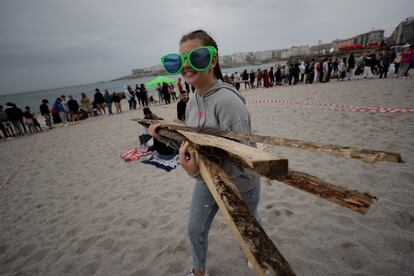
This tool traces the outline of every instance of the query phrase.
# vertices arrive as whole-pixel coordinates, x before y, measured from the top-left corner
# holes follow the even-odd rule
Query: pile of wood
[[[133,120],[146,127],[152,124],[161,124],[157,131],[160,136],[174,140],[179,143],[187,141],[196,153],[201,175],[205,181],[211,193],[215,199],[230,228],[238,240],[243,251],[252,264],[258,275],[296,275],[291,267],[248,209],[235,185],[223,169],[214,161],[218,156],[227,158],[239,165],[256,172],[262,176],[313,194],[317,196],[362,214],[366,213],[376,197],[368,194],[350,190],[345,188],[322,180],[314,176],[301,172],[296,171],[288,167],[288,160],[243,144],[238,142],[246,141],[263,143],[273,145],[326,153],[349,158],[353,158],[372,163],[383,161],[396,162],[403,162],[400,154],[381,151],[361,149],[336,145],[329,145],[290,139],[255,135],[248,135],[236,132],[193,128],[172,122],[140,119]]]

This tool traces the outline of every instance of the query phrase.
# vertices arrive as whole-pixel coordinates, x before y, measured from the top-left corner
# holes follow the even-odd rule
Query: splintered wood
[[[253,265],[254,269],[258,275],[295,275],[291,267],[259,224],[242,199],[237,189],[234,184],[222,168],[210,160],[202,154],[198,154],[200,173],[205,181],[219,208],[237,239],[242,249],[246,256]]]
[[[224,138],[214,136],[205,134],[203,135],[186,131],[178,130],[176,131],[181,134],[191,141],[193,147],[209,155],[213,154],[217,156],[228,157],[240,165],[255,171],[260,174],[271,179],[282,179],[287,175],[288,169],[288,160],[280,158],[274,155],[243,144],[237,143]]]
[[[141,119],[134,119],[134,121],[147,126],[154,123],[161,123],[162,128],[173,130],[182,130],[213,135],[238,141],[247,141],[267,144],[276,146],[292,148],[296,148],[308,151],[316,152],[320,152],[337,156],[357,159],[369,163],[373,163],[385,161],[392,162],[403,163],[400,153],[396,153],[369,149],[364,149],[348,146],[335,145],[284,138],[258,135],[249,135],[242,133],[231,131],[226,131],[206,128],[202,129],[194,128],[173,122]]]
[[[337,185],[332,184],[317,178],[311,175],[295,171],[289,171],[288,176],[282,181],[283,183],[299,189],[313,194],[344,207],[351,209],[362,214],[367,213],[370,206],[377,198],[366,193],[361,193],[357,191],[352,191]]]

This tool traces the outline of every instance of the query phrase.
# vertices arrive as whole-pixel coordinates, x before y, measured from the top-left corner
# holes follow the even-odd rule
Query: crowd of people
[[[103,93],[97,87],[92,99],[85,94],[87,93],[82,93],[78,102],[71,94],[67,99],[65,95],[56,98],[51,106],[47,99],[43,99],[40,104],[38,113],[43,117],[45,126],[52,130],[54,124],[62,124],[66,126],[70,123],[76,123],[87,118],[109,114],[110,115],[123,113],[121,102],[123,98],[127,99],[130,110],[136,110],[138,105],[144,108],[152,104],[156,103],[152,96],[148,96],[148,92],[144,84],[137,84],[134,91],[130,86],[125,86],[124,93],[110,93],[106,88]],[[0,139],[12,139],[17,136],[21,136],[43,131],[42,126],[37,119],[36,115],[28,105],[22,110],[14,103],[8,102],[5,108],[0,104]],[[178,99],[173,84],[162,83],[157,87],[157,91],[161,91],[159,102],[169,104],[172,98],[174,102]],[[177,106],[177,116],[183,119],[185,115],[185,105],[188,99],[188,95],[181,90],[181,94]]]
[[[380,78],[387,78],[389,73],[396,74],[397,79],[406,76],[409,70],[414,67],[414,45],[410,45],[397,56],[394,52],[389,49],[356,57],[352,53],[348,57],[338,58],[325,58],[317,60],[313,59],[300,61],[301,60],[291,60],[284,65],[278,64],[274,67],[262,70],[258,69],[255,73],[253,70],[249,73],[245,69],[241,74],[237,73],[224,75],[224,81],[233,85],[239,90],[244,83],[244,89],[250,89],[260,87],[268,88],[277,85],[294,85],[300,83],[310,83],[318,82],[323,83],[328,82],[333,78],[342,81],[346,79],[351,80],[355,78],[364,79],[373,79],[375,74]]]
[[[338,58],[325,58],[318,60],[313,59],[307,60],[291,60],[284,65],[278,64],[268,69],[253,71],[249,73],[245,70],[241,73],[228,74],[223,76],[224,82],[230,83],[239,90],[243,84],[245,90],[262,87],[267,88],[274,86],[289,85],[295,85],[301,83],[311,84],[316,82],[325,83],[335,78],[339,81],[350,80],[357,78],[373,79],[375,75],[379,78],[387,78],[389,73],[395,74],[397,79],[406,76],[409,70],[414,67],[414,44],[404,49],[398,57],[390,48],[378,52],[355,57],[352,53],[348,57]],[[119,114],[123,112],[120,100],[125,97],[128,102],[130,110],[136,110],[138,106],[145,108],[157,101],[149,94],[144,84],[136,84],[135,89],[130,86],[124,86],[124,93],[110,93],[106,88],[103,93],[97,87],[92,99],[82,92],[78,102],[71,94],[67,100],[65,95],[58,97],[50,107],[48,99],[43,99],[39,108],[40,115],[44,117],[45,125],[51,129],[53,125],[61,123],[65,126],[70,122],[77,122],[94,116]],[[13,103],[8,102],[5,108],[0,104],[0,139],[9,139],[29,133],[34,133],[43,131],[42,127],[31,108],[27,106],[22,110]],[[186,103],[189,99],[188,94],[195,91],[195,87],[178,78],[177,86],[180,97],[178,97],[173,83],[157,83],[158,104],[169,104],[178,100],[177,109],[177,115],[179,119],[184,121]]]

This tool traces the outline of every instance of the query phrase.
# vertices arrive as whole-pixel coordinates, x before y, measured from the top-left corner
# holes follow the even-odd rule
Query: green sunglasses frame
[[[161,62],[163,66],[165,71],[170,74],[176,74],[180,73],[183,69],[186,59],[188,63],[192,69],[199,72],[208,70],[211,66],[213,57],[217,56],[217,51],[215,47],[211,46],[202,46],[192,50],[188,53],[186,54],[170,53],[161,57]],[[190,58],[189,58],[193,52],[202,48],[206,49],[208,50],[210,54],[210,58],[208,66],[205,68],[200,69],[195,67],[191,62]],[[165,66],[164,63],[166,57],[173,54],[180,55],[181,59],[181,65],[178,71],[173,73],[168,72],[168,71]]]

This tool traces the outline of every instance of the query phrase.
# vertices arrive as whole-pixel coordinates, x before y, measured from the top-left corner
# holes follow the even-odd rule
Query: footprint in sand
[[[96,235],[92,236],[87,239],[82,240],[78,242],[78,246],[75,252],[76,254],[80,255],[84,253],[85,252],[101,238],[104,236],[102,235]]]
[[[4,254],[7,250],[9,247],[8,245],[0,245],[0,256]]]
[[[97,244],[97,246],[103,249],[108,251],[112,249],[115,246],[116,242],[115,240],[111,238],[108,238],[104,240]]]
[[[50,250],[49,248],[42,248],[36,252],[31,256],[27,259],[24,265],[25,267],[27,264],[38,263],[45,258],[48,254]]]
[[[129,276],[150,276],[154,275],[148,270],[144,269],[140,269],[130,274]]]
[[[109,204],[106,202],[101,202],[97,204],[96,207],[98,209],[102,209],[108,206]]]
[[[408,230],[414,230],[414,217],[409,213],[405,211],[398,211],[393,214],[393,220],[400,228]]]
[[[169,275],[170,272],[171,273],[179,273],[184,271],[184,267],[183,264],[182,264],[178,262],[173,262],[169,264],[168,265],[167,271]]]
[[[347,248],[353,247],[358,245],[355,244],[347,241],[345,241],[340,244],[341,247],[346,249]]]
[[[69,230],[66,234],[66,237],[73,237],[77,235],[80,231],[80,228],[78,227],[73,227],[73,228]]]
[[[92,262],[86,265],[81,268],[81,275],[89,276],[95,274],[99,268],[99,263],[95,262]]]

